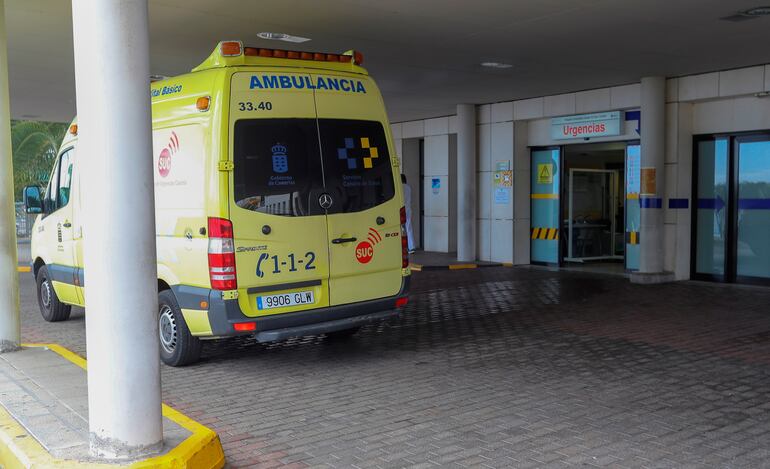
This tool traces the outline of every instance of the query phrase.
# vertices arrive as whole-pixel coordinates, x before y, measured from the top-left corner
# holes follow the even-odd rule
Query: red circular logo
[[[360,263],[365,264],[371,261],[374,253],[372,245],[367,241],[361,241],[357,246],[355,250],[356,259]]]
[[[171,153],[168,148],[164,148],[160,154],[158,161],[158,170],[160,175],[165,178],[170,172],[171,162]]]

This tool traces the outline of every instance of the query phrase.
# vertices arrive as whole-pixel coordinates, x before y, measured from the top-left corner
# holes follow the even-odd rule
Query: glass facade
[[[627,145],[626,152],[626,163],[625,167],[626,173],[625,177],[626,181],[626,201],[625,205],[626,213],[625,221],[626,225],[625,232],[625,243],[626,269],[631,270],[638,270],[640,254],[639,236],[641,217],[641,209],[639,195],[640,192],[641,162],[640,144]]]
[[[727,139],[700,141],[697,148],[698,157],[696,183],[697,191],[695,199],[696,215],[696,246],[695,269],[697,273],[720,276],[725,275],[725,270],[727,239],[727,203],[729,199],[728,188],[728,153],[729,143]]]
[[[747,141],[737,140],[737,181],[736,228],[736,276],[741,277],[750,277],[770,279],[770,138],[759,140]]]

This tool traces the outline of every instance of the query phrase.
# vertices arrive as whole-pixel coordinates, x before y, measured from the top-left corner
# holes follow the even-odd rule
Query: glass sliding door
[[[770,284],[770,134],[750,134],[707,137],[697,137],[695,141],[694,176],[694,204],[692,266],[693,277],[728,282]]]
[[[531,164],[531,263],[559,264],[559,220],[560,208],[559,201],[561,152],[559,148],[551,148],[547,149],[533,149]]]
[[[570,168],[568,178],[566,234],[567,246],[566,262],[580,262],[602,260],[622,260],[622,255],[616,255],[615,228],[618,205],[617,198],[619,171],[613,170]]]
[[[728,159],[729,142],[726,137],[699,141],[696,148],[697,170],[695,181],[695,206],[697,211],[695,228],[696,244],[695,260],[694,264],[695,272],[704,278],[724,279],[726,268],[727,238],[728,232],[728,204],[729,198],[728,175],[729,170]]]
[[[735,254],[735,272],[738,281],[749,281],[762,279],[770,280],[770,136],[754,136],[750,137],[738,137],[735,142],[736,162],[736,196],[734,225],[736,233]]]

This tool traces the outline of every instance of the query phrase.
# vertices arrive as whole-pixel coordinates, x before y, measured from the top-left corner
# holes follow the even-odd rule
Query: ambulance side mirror
[[[26,186],[23,190],[23,202],[26,214],[39,214],[43,213],[43,206],[41,190],[39,186]]]

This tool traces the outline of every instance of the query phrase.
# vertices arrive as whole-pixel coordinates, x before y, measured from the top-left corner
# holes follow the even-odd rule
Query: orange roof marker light
[[[196,107],[198,111],[204,112],[209,110],[211,98],[208,96],[203,96],[205,97],[201,97],[197,98],[196,103]]]
[[[264,59],[297,60],[319,63],[323,62],[337,66],[346,65],[362,66],[364,58],[360,51],[350,50],[340,54],[336,53],[301,51],[260,47],[244,46],[242,41],[221,41],[212,54],[201,64],[192,71],[200,71],[214,68],[236,66],[261,65]],[[353,72],[364,73],[366,71],[353,68]],[[345,71],[349,67],[338,67]],[[312,65],[303,65],[317,67]]]
[[[239,41],[224,41],[220,43],[220,53],[222,56],[229,57],[240,56],[243,52],[243,44]]]
[[[76,124],[72,124],[69,128],[69,133],[73,135],[77,135],[78,133],[78,125]]]
[[[319,61],[349,63],[352,62],[357,65],[363,64],[363,56],[360,52],[354,51],[349,51],[343,54],[337,54],[317,52],[299,51],[250,47],[243,47],[242,52],[244,56],[249,57],[277,58],[288,59],[295,59],[313,61]],[[231,44],[230,42],[222,42],[220,48],[222,56],[229,56],[224,52],[232,47],[233,53],[231,56],[237,56],[241,53],[234,53],[236,46],[229,46],[225,49],[225,44]],[[232,42],[232,44],[236,44],[240,47],[240,43]]]

